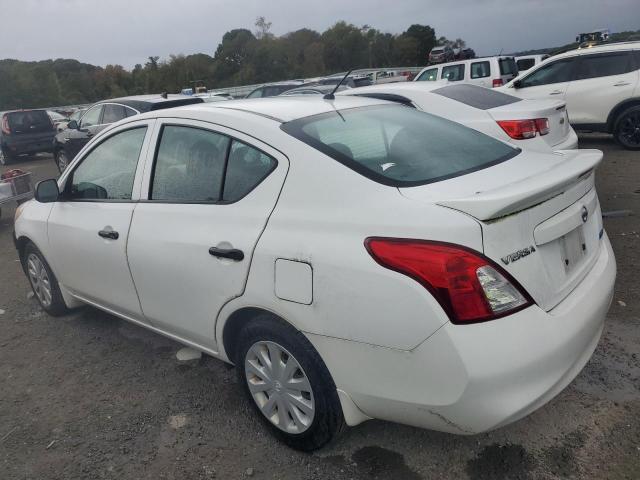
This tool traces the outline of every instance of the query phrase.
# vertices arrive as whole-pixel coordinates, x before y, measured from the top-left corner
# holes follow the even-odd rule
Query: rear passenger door
[[[609,114],[616,105],[632,96],[639,79],[639,72],[630,51],[617,51],[598,54],[590,54],[580,56],[575,75],[568,89],[566,97],[568,110],[571,122],[575,124],[605,124]]]
[[[277,201],[288,167],[288,159],[272,148],[238,132],[204,122],[165,120],[157,132],[155,154],[148,160],[143,187],[144,199],[138,204],[133,217],[128,246],[129,263],[144,314],[153,326],[208,348],[216,349],[214,330],[217,314],[225,303],[243,293],[254,248]]]

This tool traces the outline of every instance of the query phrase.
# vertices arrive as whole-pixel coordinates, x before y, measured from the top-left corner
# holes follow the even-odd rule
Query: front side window
[[[225,161],[230,140],[227,136],[206,130],[192,127],[167,125],[163,128],[157,153],[152,185],[149,199],[162,201],[205,203],[220,201]]]
[[[254,148],[237,140],[233,140],[230,151],[224,185],[223,201],[230,202],[234,202],[240,199],[246,195],[258,185],[276,167],[277,163],[273,158]]]
[[[575,80],[579,80],[616,75],[623,74],[631,71],[631,59],[628,51],[602,54],[586,55],[581,56],[577,68]]]
[[[132,196],[133,183],[140,153],[146,133],[147,127],[140,127],[118,133],[106,139],[86,155],[82,161],[69,177],[65,191],[67,198],[73,200],[130,200]]]
[[[490,76],[490,64],[487,60],[482,62],[475,62],[471,63],[471,69],[470,71],[472,79],[483,78]]]
[[[571,58],[568,58],[544,65],[524,78],[520,82],[520,87],[523,88],[558,83],[566,82],[571,80],[575,59]]]
[[[85,128],[97,125],[100,123],[100,118],[103,106],[102,105],[98,105],[88,109],[82,117],[80,127]]]
[[[347,109],[339,112],[330,112],[300,119],[283,124],[282,130],[368,178],[383,184],[399,187],[406,187],[430,183],[458,176],[497,164],[518,154],[520,150],[460,124],[404,106],[394,105]]]
[[[246,98],[261,98],[263,95],[264,90],[262,87],[251,92]]]
[[[443,67],[441,77],[443,79],[447,79],[450,81],[460,81],[464,79],[464,75],[465,65],[463,64],[459,64],[453,65]]]
[[[429,69],[424,71],[416,80],[417,81],[436,81],[437,79],[437,75],[438,69],[436,68],[432,68],[434,69]]]

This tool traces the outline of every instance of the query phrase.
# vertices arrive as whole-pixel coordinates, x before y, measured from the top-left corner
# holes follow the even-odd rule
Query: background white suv
[[[620,144],[629,149],[640,149],[640,42],[626,42],[570,51],[550,58],[529,70],[503,87],[505,93],[525,98],[557,98],[566,100],[570,123],[577,129],[612,133]]]

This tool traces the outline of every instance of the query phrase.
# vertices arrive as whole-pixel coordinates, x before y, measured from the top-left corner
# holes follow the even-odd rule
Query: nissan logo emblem
[[[586,207],[584,206],[583,205],[581,212],[581,216],[583,223],[586,223],[588,219],[588,211]]]

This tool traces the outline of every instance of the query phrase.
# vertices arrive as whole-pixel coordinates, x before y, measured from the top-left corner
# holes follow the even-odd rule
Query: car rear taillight
[[[541,136],[549,133],[549,122],[547,118],[540,118],[538,119],[508,120],[503,120],[497,121],[498,125],[512,138],[517,140],[533,138],[538,132]]]
[[[2,117],[1,128],[2,133],[9,135],[11,132],[11,130],[8,123],[8,115],[7,117],[6,115]]]
[[[479,253],[461,246],[445,243],[420,240],[372,237],[365,240],[365,246],[371,256],[382,266],[413,278],[430,291],[448,315],[453,323],[462,324],[492,320],[515,312],[531,305],[532,301],[523,288],[500,267]]]
[[[492,82],[492,87],[499,87],[503,85],[503,81],[500,77],[499,79],[493,79]]]
[[[536,126],[537,131],[539,132],[541,136],[545,135],[549,133],[549,122],[548,118],[541,118],[535,120]]]

